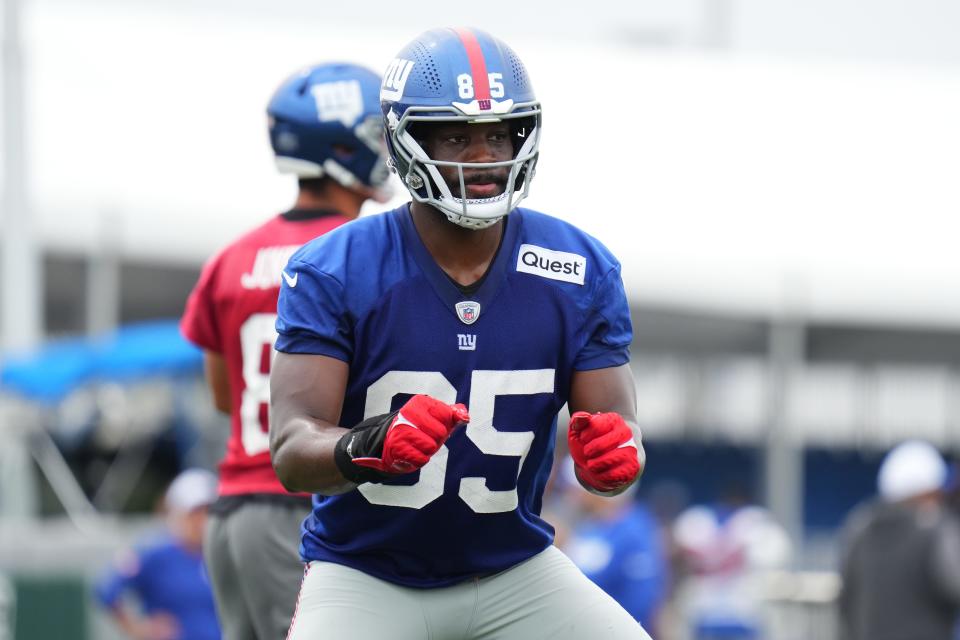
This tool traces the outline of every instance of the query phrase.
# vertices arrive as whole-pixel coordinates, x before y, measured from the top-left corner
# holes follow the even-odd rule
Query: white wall
[[[602,238],[622,257],[629,293],[641,301],[774,314],[787,305],[814,317],[891,320],[915,324],[960,322],[960,296],[952,295],[960,270],[954,251],[960,195],[955,183],[960,150],[960,75],[950,69],[681,50],[644,50],[599,41],[625,5],[606,1],[584,30],[593,36],[573,40],[569,23],[536,27],[522,6],[502,30],[526,61],[546,110],[543,156],[529,204],[573,221]],[[265,130],[264,107],[278,80],[305,63],[333,58],[358,60],[377,70],[423,26],[445,22],[438,16],[402,13],[393,27],[375,10],[369,22],[349,21],[352,4],[328,22],[317,11],[264,13],[257,3],[239,2],[234,12],[219,2],[104,2],[27,4],[25,31],[30,188],[43,242],[58,249],[94,252],[107,235],[120,243],[120,253],[198,263],[241,230],[286,207],[293,197],[292,182],[274,173]],[[762,39],[749,37],[789,15],[813,16],[805,10],[774,14],[744,0],[731,29],[744,49],[762,47]],[[623,14],[622,28],[643,24],[695,31],[696,3],[687,2],[674,12],[650,12],[649,2]],[[843,23],[855,13],[820,8]],[[493,10],[483,14],[492,29],[503,22]],[[936,3],[923,0],[928,15]]]

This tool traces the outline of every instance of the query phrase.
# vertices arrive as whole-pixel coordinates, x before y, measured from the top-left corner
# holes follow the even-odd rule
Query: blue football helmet
[[[528,193],[538,157],[541,126],[541,110],[523,63],[505,43],[477,29],[444,28],[427,31],[403,48],[386,70],[380,92],[391,166],[399,175],[415,200],[429,204],[444,213],[450,221],[464,227],[477,229],[488,227],[515,208]],[[416,138],[415,130],[427,123],[452,121],[475,123],[508,121],[514,150],[513,160],[491,163],[466,163],[438,161],[430,158]],[[457,168],[460,181],[460,194],[464,193],[464,169],[509,167],[509,175],[504,193],[490,198],[472,199],[456,197],[437,169],[442,166]]]
[[[305,68],[282,83],[271,99],[267,109],[270,140],[275,154],[278,170],[304,178],[329,177],[344,186],[383,201],[389,198],[387,156],[378,101],[380,77],[364,67],[347,63],[328,63]]]

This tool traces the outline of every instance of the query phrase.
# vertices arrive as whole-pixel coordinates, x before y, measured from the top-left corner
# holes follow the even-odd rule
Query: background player
[[[378,103],[379,75],[352,64],[321,64],[294,75],[280,86],[268,105],[270,139],[279,169],[299,177],[299,191],[294,208],[244,235],[207,263],[188,301],[181,327],[186,337],[204,349],[207,377],[217,408],[231,415],[231,433],[220,469],[220,496],[212,510],[204,547],[226,640],[284,638],[289,625],[303,569],[297,550],[299,525],[310,508],[307,495],[291,495],[280,485],[271,466],[268,442],[269,377],[278,292],[282,276],[294,287],[298,276],[281,271],[289,256],[305,242],[357,217],[367,198],[383,199],[388,172]]]
[[[866,502],[850,513],[845,524],[839,561],[842,589],[837,602],[843,637],[852,640],[908,638],[919,640],[948,640],[954,638],[960,612],[960,522],[944,504],[944,490],[948,488],[949,468],[939,451],[928,442],[914,439],[899,443],[884,458],[877,475],[878,499]]]
[[[636,480],[644,463],[635,422],[635,390],[628,363],[632,331],[618,263],[600,243],[566,223],[517,206],[533,176],[540,136],[540,108],[522,62],[506,44],[478,30],[438,29],[422,34],[397,55],[384,76],[381,98],[392,162],[415,201],[380,216],[362,219],[302,248],[289,262],[279,305],[277,355],[271,380],[274,464],[286,487],[319,494],[304,528],[301,551],[309,563],[291,633],[295,640],[328,637],[331,632],[358,638],[648,638],[640,625],[551,545],[553,529],[539,517],[543,489],[552,463],[557,413],[567,401],[573,413],[568,437],[580,480],[589,490],[617,494]]]
[[[202,543],[209,505],[216,499],[216,475],[204,469],[189,469],[180,473],[171,483],[164,496],[164,510],[168,531],[160,537],[146,541],[135,550],[125,551],[97,582],[95,589],[96,598],[127,636],[136,640],[219,640],[221,636],[214,604],[202,557]]]
[[[657,519],[644,503],[636,499],[636,484],[622,494],[613,497],[599,496],[582,490],[573,479],[573,463],[566,457],[562,462],[560,482],[569,504],[577,509],[565,540],[556,542],[586,576],[617,601],[655,637],[659,637],[656,633],[658,617],[665,602],[670,579],[665,541]]]

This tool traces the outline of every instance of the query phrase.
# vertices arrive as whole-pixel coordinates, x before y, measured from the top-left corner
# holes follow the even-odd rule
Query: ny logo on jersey
[[[458,348],[462,351],[474,351],[476,348],[476,334],[457,334],[458,342]]]
[[[281,284],[281,272],[286,265],[291,255],[299,249],[299,245],[263,247],[259,249],[249,273],[241,274],[241,286],[245,289],[264,289],[279,288]]]

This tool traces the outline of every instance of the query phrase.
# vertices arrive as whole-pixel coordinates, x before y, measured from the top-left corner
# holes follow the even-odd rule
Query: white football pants
[[[289,640],[538,640],[650,640],[650,636],[620,605],[590,581],[561,551],[551,546],[536,556],[502,573],[442,588],[420,589],[400,586],[335,563],[311,561],[304,576],[296,612],[290,630]]]

